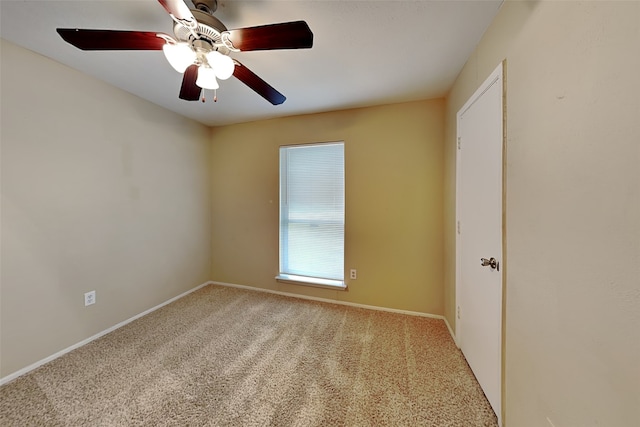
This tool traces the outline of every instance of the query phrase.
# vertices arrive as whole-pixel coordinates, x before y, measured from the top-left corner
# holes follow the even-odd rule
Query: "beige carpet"
[[[464,359],[452,340],[443,321],[302,300],[219,286],[208,286],[58,359],[0,388],[0,426],[118,426],[133,425],[166,426],[496,426],[496,418]]]

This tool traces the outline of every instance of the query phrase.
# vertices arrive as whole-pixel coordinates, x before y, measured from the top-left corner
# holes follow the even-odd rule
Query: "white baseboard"
[[[19,370],[0,379],[0,386],[1,386],[37,368],[95,340],[124,326],[129,323],[204,287],[211,284],[262,292],[279,295],[303,299],[361,308],[428,318],[440,319],[444,321],[454,341],[457,343],[455,336],[446,318],[441,315],[389,308],[362,304],[297,294],[229,283],[213,281],[208,281],[162,303],[134,316],[111,327],[75,344]]]
[[[115,325],[90,337],[60,351],[19,370],[0,379],[0,386],[5,384],[43,365],[60,357],[69,352],[85,345],[133,321],[173,302],[203,287],[213,283],[209,281],[195,287],[185,292],[162,303],[134,316]]]
[[[448,321],[446,317],[443,316],[444,321],[454,342],[459,349],[460,346],[456,338],[455,334]]]
[[[286,292],[272,290],[248,286],[222,282],[212,281],[211,284],[262,292],[279,295],[303,299],[329,303],[373,310],[410,315],[414,316],[432,318],[444,320],[451,333],[451,330],[444,316],[434,314],[419,312],[397,309],[362,304],[323,298],[309,296]]]
[[[446,317],[441,315],[396,309],[377,306],[373,306],[343,301],[303,295],[254,287],[223,282],[211,281],[211,284],[250,290],[274,294],[297,298],[343,305],[373,310],[397,313],[415,316],[439,319],[443,320],[455,344],[459,347],[455,334]]]

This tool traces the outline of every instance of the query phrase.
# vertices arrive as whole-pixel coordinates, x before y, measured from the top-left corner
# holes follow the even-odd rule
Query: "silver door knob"
[[[497,269],[499,272],[499,262],[493,257],[489,259],[483,258],[481,258],[481,266],[490,266],[492,270],[493,269]]]

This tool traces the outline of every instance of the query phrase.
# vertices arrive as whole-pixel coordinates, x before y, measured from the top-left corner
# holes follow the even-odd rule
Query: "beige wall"
[[[214,128],[212,149],[213,249],[212,280],[370,305],[435,314],[443,314],[442,238],[444,100],[433,100],[286,118]],[[345,269],[357,268],[358,280],[348,280],[348,291],[337,291],[278,283],[273,278],[278,274],[279,174],[279,145],[345,140],[346,206],[345,245]]]
[[[1,49],[1,253],[0,378],[91,336],[209,280],[211,240],[209,159],[210,130],[106,84],[2,40]],[[91,290],[97,290],[97,304],[84,308],[83,293]]]
[[[447,100],[445,212],[446,230],[446,316],[453,324],[455,305],[455,113],[502,59],[507,59],[507,89],[506,226],[507,244],[506,275],[506,425],[516,427],[551,426],[547,418],[557,427],[588,426],[640,426],[640,77],[640,2],[507,2],[464,67]]]

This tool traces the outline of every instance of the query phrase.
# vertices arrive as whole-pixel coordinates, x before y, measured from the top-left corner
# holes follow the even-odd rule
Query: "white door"
[[[502,345],[502,273],[503,157],[503,80],[501,64],[475,93],[458,113],[457,120],[458,141],[457,168],[457,267],[456,290],[457,311],[456,334],[458,344],[495,412],[501,425]]]

